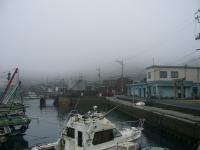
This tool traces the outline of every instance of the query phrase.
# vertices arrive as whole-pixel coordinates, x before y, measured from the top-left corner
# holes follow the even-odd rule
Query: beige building
[[[146,82],[142,82],[133,84],[126,85],[128,86],[128,95],[135,95],[136,97],[147,98],[162,98],[166,99],[179,98],[189,98],[187,99],[195,98],[199,98],[200,96],[200,67],[180,66],[162,66],[154,65],[146,68]]]
[[[177,79],[185,79],[185,81],[191,81],[195,83],[199,83],[200,81],[200,67],[196,67],[182,66],[155,66],[155,65],[146,68],[146,74],[147,82],[152,81],[169,81]]]

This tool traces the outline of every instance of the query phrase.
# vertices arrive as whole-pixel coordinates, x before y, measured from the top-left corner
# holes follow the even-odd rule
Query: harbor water
[[[0,150],[23,150],[31,148],[35,145],[53,142],[57,140],[61,132],[67,115],[71,109],[70,106],[62,105],[55,108],[53,104],[53,100],[46,100],[46,107],[40,107],[40,101],[37,99],[27,100],[26,99],[25,104],[27,106],[26,113],[32,120],[29,128],[23,136],[18,136],[10,137],[6,143],[0,146]],[[171,150],[190,150],[190,146],[189,143],[179,140],[159,130],[145,124],[143,133],[140,141],[144,145],[149,145],[167,147]],[[106,117],[114,123],[127,121],[136,120],[136,119],[123,114],[115,110]],[[83,113],[88,111],[92,109],[91,106],[85,105],[78,106],[78,110]],[[112,108],[109,106],[104,104],[100,104],[98,110],[105,112]]]

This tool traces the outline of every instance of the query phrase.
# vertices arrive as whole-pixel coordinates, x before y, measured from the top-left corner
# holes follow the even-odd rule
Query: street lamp
[[[134,77],[136,74],[137,73],[132,73],[133,77],[129,78],[132,79],[132,89],[131,87],[132,100],[133,106],[135,103],[135,99],[134,95],[135,93],[133,83],[134,85]]]

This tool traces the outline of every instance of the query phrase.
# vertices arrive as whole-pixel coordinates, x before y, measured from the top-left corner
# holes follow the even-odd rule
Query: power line
[[[197,58],[189,63],[190,64],[192,64],[198,61],[200,61],[200,57]]]
[[[185,55],[180,57],[169,64],[167,65],[172,65],[177,62],[178,62],[183,59],[191,55],[192,54],[196,53],[196,51],[193,51]]]
[[[182,63],[178,64],[179,65],[191,64],[199,60],[200,60],[200,57],[193,59],[191,59]]]
[[[171,34],[167,36],[167,38],[169,41],[173,39],[171,38],[176,36],[173,35],[176,34],[180,32],[190,25],[192,22],[193,24],[193,21],[188,23],[188,20],[192,20],[192,18],[194,14],[190,14],[189,16],[184,19],[183,20],[180,24],[178,24],[174,27],[175,28],[173,29],[177,31],[171,33]],[[132,60],[133,62],[133,58],[136,58],[137,59],[139,55],[143,55],[149,53],[150,51],[154,51],[156,49],[152,49],[156,47],[156,46],[160,46],[165,43],[166,43],[166,37],[165,39],[157,41],[154,45],[149,48],[141,49],[142,50],[134,55],[130,56],[126,58],[123,59],[126,61],[126,62]],[[110,63],[112,61],[106,61],[108,62],[104,62],[106,63]],[[180,27],[180,26],[182,26],[181,30]],[[186,26],[185,24],[186,22]],[[178,27],[178,31],[177,29]]]
[[[191,21],[185,25],[180,28],[179,26],[179,29],[177,31],[173,32],[169,35],[168,34],[167,38],[157,41],[154,45],[149,48],[146,48],[136,54],[125,59],[126,61],[131,59],[132,61],[134,57],[135,58],[138,58],[138,55],[144,54],[143,55],[153,51],[155,50],[155,47],[160,46],[168,42],[169,41],[171,41],[175,36],[173,35],[178,35],[176,34],[182,31],[194,22],[191,20],[191,16],[188,18],[186,18],[188,19],[183,22],[188,21],[189,18]]]
[[[177,36],[179,32],[183,32],[182,31],[193,23],[194,23],[192,17],[195,14],[191,14],[193,15],[190,15],[179,24],[177,24],[174,28],[174,32],[170,33],[166,38],[162,38],[164,39],[158,41],[149,48],[147,48],[143,49],[134,55],[132,56],[126,57],[128,58],[123,58],[126,62],[131,60],[132,62],[134,57],[135,58],[134,60],[138,58],[139,55],[143,55],[148,53],[151,52],[155,51],[155,47],[162,46],[164,44],[165,44],[170,41]],[[105,63],[110,63],[110,61],[109,61]],[[190,20],[192,21],[187,21]],[[123,75],[123,70],[122,73]]]

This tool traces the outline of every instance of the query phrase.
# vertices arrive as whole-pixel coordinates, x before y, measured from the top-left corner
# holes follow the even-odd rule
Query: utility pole
[[[123,87],[123,82],[124,78],[123,80],[124,76],[124,64],[123,60],[116,60],[117,63],[121,65],[121,89],[122,95],[124,90]]]
[[[62,85],[63,91],[63,96],[65,93],[65,81],[63,77],[62,81],[63,81]]]
[[[134,98],[135,92],[134,87],[133,85],[132,88],[132,101],[134,106],[135,104],[135,96]],[[134,86],[134,81],[133,79],[132,83]]]
[[[95,69],[98,71],[98,74],[99,84],[101,80],[101,69],[99,68]]]
[[[200,24],[200,9],[198,9],[196,13],[195,11],[195,20],[197,24]],[[200,40],[200,31],[199,31],[196,36],[195,39],[196,40]]]
[[[80,89],[85,89],[83,88],[84,86],[83,77],[83,73],[81,73],[80,78],[79,82],[80,81],[79,87],[80,85]],[[82,93],[81,94],[82,96]]]

